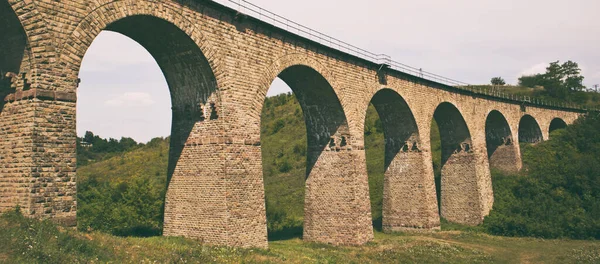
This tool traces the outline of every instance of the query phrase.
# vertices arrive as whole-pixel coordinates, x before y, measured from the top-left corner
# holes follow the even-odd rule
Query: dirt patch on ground
[[[457,241],[452,239],[450,236],[444,236],[444,238],[427,237],[425,236],[423,237],[415,237],[416,239],[425,241],[429,241],[439,243],[446,243],[446,244],[458,246],[463,248],[468,249],[476,250],[484,252],[488,254],[492,254],[496,252],[498,252],[498,248],[496,247],[479,244],[475,244]],[[461,232],[457,232],[453,234],[458,234]],[[450,234],[450,232],[447,233]]]
[[[529,253],[524,253],[520,254],[519,262],[524,264],[533,263],[537,263],[534,260],[536,259],[536,255]]]

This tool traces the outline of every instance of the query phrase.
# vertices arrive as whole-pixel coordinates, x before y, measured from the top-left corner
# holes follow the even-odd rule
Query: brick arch
[[[272,84],[275,79],[288,69],[295,67],[305,67],[310,69],[316,73],[315,76],[321,76],[333,93],[330,96],[332,101],[337,101],[343,114],[344,122],[343,128],[336,134],[339,138],[343,133],[345,137],[352,132],[349,121],[348,111],[351,111],[352,102],[345,102],[340,90],[340,85],[336,80],[333,73],[324,65],[318,61],[302,53],[293,53],[284,55],[273,61],[269,67],[264,70],[264,72],[257,85],[250,108],[242,115],[248,117],[252,120],[251,125],[256,126],[249,130],[247,137],[256,138],[256,133],[260,134],[260,117],[267,93]],[[296,99],[301,100],[296,93]],[[292,88],[294,93],[298,92]],[[303,112],[305,112],[305,107],[303,106]],[[354,141],[347,142],[354,144]]]
[[[519,121],[518,132],[518,137],[519,142],[532,143],[537,143],[543,141],[543,133],[540,126],[538,121],[532,115],[526,114],[521,117]]]
[[[359,97],[361,101],[355,102],[358,119],[359,123],[355,124],[361,129],[358,130],[362,131],[364,127],[364,124],[368,107],[372,100],[377,94],[383,90],[388,90],[392,91],[402,98],[403,101],[406,105],[410,111],[412,116],[416,119],[414,112],[414,107],[412,103],[398,88],[393,85],[384,85],[377,83],[374,84],[366,85],[364,94]],[[420,137],[421,133],[416,134]],[[419,124],[418,120],[416,123]],[[420,141],[423,139],[419,139]]]
[[[145,1],[132,5],[122,1],[115,1],[98,6],[79,22],[75,29],[70,35],[68,39],[61,45],[58,51],[58,61],[55,66],[57,72],[61,72],[64,80],[63,85],[70,85],[67,89],[71,92],[76,89],[76,83],[78,79],[78,75],[83,57],[97,35],[109,25],[122,19],[133,16],[140,15],[145,15],[161,19],[170,23],[189,36],[190,39],[194,41],[207,60],[214,74],[219,73],[220,66],[218,53],[204,36],[199,28],[180,12],[168,5],[155,2]],[[222,87],[221,79],[217,79],[217,87]],[[56,87],[58,90],[62,87]]]
[[[386,231],[400,231],[407,228],[427,229],[439,227],[439,217],[436,205],[432,206],[435,202],[435,188],[432,171],[427,166],[426,162],[431,162],[422,144],[418,126],[412,110],[404,98],[396,90],[388,88],[380,88],[369,101],[374,105],[383,126],[385,143],[382,213],[382,228]],[[366,119],[366,113],[361,115]]]
[[[386,143],[386,151],[385,166],[388,167],[390,163],[399,152],[404,152],[414,150],[420,150],[421,146],[421,140],[419,130],[413,113],[410,107],[404,98],[395,90],[388,88],[382,88],[377,91],[370,100],[376,109],[383,126]],[[364,115],[366,119],[366,112]]]
[[[346,109],[339,94],[339,85],[331,71],[326,68],[323,64],[303,53],[293,53],[284,55],[273,61],[269,67],[265,71],[258,84],[250,112],[252,116],[259,117],[268,91],[273,82],[284,70],[294,66],[304,66],[309,67],[321,75],[329,84],[335,93],[343,109]]]
[[[520,155],[518,147],[518,142],[515,141],[512,130],[505,116],[499,110],[492,110],[486,115],[485,126],[486,147],[487,151],[488,159],[491,168],[494,168],[502,171],[511,173],[520,170],[521,164]]]
[[[440,201],[439,203],[440,215],[449,221],[464,224],[476,225],[482,222],[482,212],[485,205],[481,195],[483,191],[480,180],[481,173],[477,167],[478,159],[472,138],[472,133],[463,114],[456,105],[447,101],[443,101],[434,110],[433,117],[438,125],[440,133],[442,157],[441,162],[441,174],[440,181],[438,185]]]
[[[567,124],[562,118],[556,117],[557,118],[553,118],[550,123],[548,129],[549,133],[553,132],[554,130],[566,128],[567,126]]]
[[[427,120],[424,122],[426,125],[426,130],[430,132],[431,126],[431,122],[435,117],[435,113],[438,109],[440,105],[446,104],[451,106],[456,109],[464,121],[469,132],[477,130],[478,126],[476,122],[467,114],[469,113],[465,108],[469,106],[468,104],[463,104],[453,96],[452,95],[434,99],[431,103],[423,106],[424,115],[421,117]],[[424,131],[422,127],[421,133],[424,134],[425,130]]]
[[[307,130],[308,155],[307,160],[307,179],[310,174],[313,166],[317,161],[318,157],[324,149],[328,149],[331,144],[338,145],[344,142],[350,144],[348,121],[345,110],[335,89],[336,85],[332,74],[320,62],[300,54],[290,54],[277,59],[265,72],[256,91],[253,107],[249,111],[249,115],[257,119],[254,123],[259,125],[253,132],[260,133],[260,116],[267,92],[275,78],[280,77],[291,88],[300,104],[303,112]],[[303,87],[316,87],[313,89],[307,89]],[[309,154],[314,151],[314,158]]]
[[[307,142],[303,239],[310,241],[325,241],[331,243],[351,243],[372,237],[369,201],[354,198],[364,193],[368,193],[368,185],[365,174],[356,170],[355,166],[346,166],[352,160],[356,160],[356,149],[352,148],[346,112],[340,100],[335,79],[328,69],[318,62],[301,54],[289,54],[274,61],[259,80],[258,86],[253,95],[252,109],[244,109],[249,112],[244,114],[257,126],[247,132],[252,137],[260,136],[260,115],[268,89],[275,78],[280,77],[292,90],[302,109],[307,133]],[[340,178],[349,179],[340,183]],[[356,234],[363,234],[359,237],[352,237]],[[337,204],[332,209],[331,204]]]
[[[495,150],[500,146],[508,144],[512,145],[514,141],[512,134],[512,130],[505,116],[498,110],[492,109],[487,113],[486,118],[485,126],[486,138],[486,145],[488,153],[488,158],[490,158]]]
[[[79,72],[83,58],[88,49],[101,31],[108,30],[123,34],[144,47],[152,56],[162,71],[169,86],[172,109],[171,135],[167,179],[169,185],[176,170],[187,141],[195,128],[200,124],[209,123],[215,126],[220,123],[224,112],[219,92],[222,82],[217,77],[218,68],[217,53],[204,37],[199,28],[180,12],[166,4],[156,2],[142,1],[131,4],[127,2],[117,1],[99,6],[82,19],[58,52],[58,62],[54,65],[57,76],[55,89],[61,92],[76,93]]]
[[[453,103],[445,101],[437,105],[434,112],[433,117],[438,124],[440,131],[442,143],[442,165],[446,162],[455,151],[462,152],[460,151],[472,152],[471,132],[466,119],[458,107]],[[443,145],[447,142],[446,146]]]

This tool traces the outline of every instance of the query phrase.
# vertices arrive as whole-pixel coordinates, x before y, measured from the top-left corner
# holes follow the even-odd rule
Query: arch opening
[[[123,111],[135,112],[136,117],[131,117],[121,125],[129,127],[125,122],[152,122],[157,116],[150,116],[149,111],[137,111],[135,107],[150,104],[154,107],[160,107],[160,112],[153,108],[151,113],[164,113],[165,124],[152,123],[157,126],[168,126],[169,120],[172,126],[161,130],[170,135],[167,139],[153,140],[147,143],[144,155],[158,152],[158,155],[150,155],[144,160],[137,161],[146,164],[133,174],[129,168],[121,168],[124,175],[134,177],[126,180],[125,185],[112,186],[122,190],[114,190],[123,197],[139,190],[139,195],[147,198],[147,202],[132,211],[143,216],[152,215],[153,219],[140,219],[137,223],[131,222],[127,223],[130,229],[112,232],[121,235],[157,235],[162,233],[165,205],[165,195],[188,138],[194,128],[198,123],[211,121],[219,118],[220,110],[216,79],[207,59],[195,41],[178,26],[162,18],[146,15],[133,15],[115,21],[107,25],[103,30],[125,37],[120,38],[137,43],[142,52],[147,52],[152,59],[156,70],[149,70],[146,66],[133,72],[114,72],[122,69],[110,64],[106,67],[114,73],[105,79],[121,78],[119,88],[123,90],[115,100],[104,102],[109,107],[121,106]],[[86,207],[86,203],[96,199],[90,190],[90,186],[106,180],[101,177],[92,177],[90,182],[78,182],[79,213],[80,221],[87,214],[91,217],[100,217],[97,210],[93,210],[93,205]],[[99,222],[81,221],[78,228],[87,229],[86,224],[107,225],[115,224],[110,221]],[[86,67],[83,63],[76,71],[81,76]],[[108,83],[102,82],[98,84],[91,84],[92,88],[100,88]],[[120,163],[127,164],[126,159],[136,158],[123,155]],[[86,102],[81,100],[77,102],[78,108],[85,107]],[[117,206],[108,206],[102,210],[118,210]],[[140,71],[161,77],[153,76],[146,78]],[[137,67],[137,63],[123,69],[130,70]],[[165,89],[159,92],[153,90],[155,97],[150,97],[152,90]],[[78,115],[78,122],[87,116]],[[162,135],[145,132],[153,137]],[[144,208],[155,212],[143,212]],[[85,54],[92,43],[88,43]],[[149,83],[149,81],[162,83],[161,84]],[[82,82],[86,84],[86,79],[82,78]],[[134,87],[140,83],[143,87]],[[101,93],[105,91],[95,91]]]
[[[290,87],[301,106],[305,122],[307,133],[307,159],[306,178],[309,178],[320,156],[323,151],[338,151],[349,147],[350,138],[347,121],[340,102],[328,81],[319,73],[310,67],[301,65],[296,65],[283,70],[278,77]]]
[[[306,167],[306,149],[307,145],[306,128],[301,107],[295,95],[291,93],[291,89],[280,78],[276,78],[272,83],[262,109],[261,116],[261,150],[263,175],[265,190],[265,198],[267,225],[267,237],[269,241],[282,240],[302,236],[303,226]]]
[[[520,157],[511,133],[510,127],[506,119],[499,111],[493,110],[488,115],[485,126],[486,138],[486,144],[489,163],[491,168],[500,170],[501,171],[509,173],[517,172],[520,168]]]
[[[549,133],[552,134],[552,132],[553,132],[560,129],[565,129],[567,126],[566,122],[563,120],[559,118],[554,118],[551,122],[549,128]]]
[[[436,210],[428,210],[426,203],[429,194],[434,194],[433,184],[427,184],[427,171],[424,165],[423,153],[417,124],[408,104],[398,93],[390,89],[382,89],[372,97],[365,121],[365,149],[367,156],[367,167],[369,175],[371,206],[375,229],[381,229],[385,231],[397,231],[407,228],[428,228],[436,225],[439,221]]]
[[[336,155],[350,149],[352,140],[350,136],[345,115],[340,102],[331,85],[321,74],[309,66],[295,65],[282,70],[274,82],[284,83],[293,93],[267,98],[263,107],[261,117],[261,145],[263,172],[266,191],[267,226],[271,228],[277,219],[287,214],[293,225],[285,227],[281,230],[268,230],[268,237],[271,241],[301,236],[309,240],[318,240],[323,228],[331,227],[333,223],[323,224],[324,221],[331,221],[338,217],[337,209],[325,209],[323,202],[327,199],[339,199],[341,194],[336,192],[330,177],[334,177],[338,170],[343,172],[345,168],[336,168],[331,166],[345,166]],[[303,204],[296,203],[290,197],[304,196]],[[282,114],[281,110],[288,110]]]
[[[14,91],[15,88],[20,89],[27,89],[28,81],[25,75],[28,71],[29,63],[22,63],[28,60],[30,55],[28,50],[27,36],[19,19],[9,3],[4,0],[0,5],[0,113],[4,105],[4,100],[7,95]]]
[[[411,110],[406,102],[399,94],[392,90],[388,89],[383,89],[376,93],[373,97],[371,101],[377,112],[381,120],[385,141],[385,155],[384,169],[388,170],[392,162],[399,153],[416,152],[421,152],[421,144],[419,135],[417,125]]]
[[[539,125],[535,119],[530,115],[524,115],[521,119],[519,123],[519,143],[527,143],[534,144],[542,141],[543,139],[542,133]]]
[[[439,130],[440,149],[439,152],[440,163],[439,167],[440,171],[436,178],[436,188],[438,191],[439,210],[440,216],[451,222],[475,225],[481,223],[481,207],[479,193],[479,188],[477,182],[476,159],[469,130],[465,121],[462,115],[456,107],[450,103],[444,102],[438,106],[434,113],[433,120],[436,124],[431,126],[433,131],[436,126]],[[431,139],[435,140],[436,136],[432,131]],[[436,150],[432,146],[432,151]],[[436,159],[434,156],[434,164]]]
[[[453,155],[461,153],[472,153],[471,140],[471,136],[465,121],[458,109],[453,105],[449,103],[441,103],[434,112],[434,119],[440,131],[441,149],[441,162],[442,170],[446,163],[451,159]]]
[[[117,32],[129,37],[144,47],[156,61],[163,73],[167,82],[171,96],[172,114],[172,124],[170,150],[170,159],[168,169],[168,180],[172,176],[188,136],[196,123],[205,120],[213,120],[219,117],[219,102],[216,79],[208,61],[196,43],[183,31],[176,26],[165,20],[151,16],[143,15],[138,15],[125,18],[108,25],[106,30]]]

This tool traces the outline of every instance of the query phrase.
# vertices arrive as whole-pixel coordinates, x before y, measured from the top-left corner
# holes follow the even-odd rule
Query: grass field
[[[548,240],[529,238],[515,238],[497,237],[477,232],[459,231],[443,231],[428,233],[401,233],[391,234],[375,233],[375,240],[362,246],[348,246],[336,247],[328,245],[304,242],[298,238],[270,242],[269,249],[243,249],[205,246],[198,241],[176,237],[153,237],[147,238],[119,237],[97,232],[86,233],[60,227],[46,221],[31,220],[13,212],[0,216],[0,262],[7,263],[596,263],[600,262],[600,241]]]

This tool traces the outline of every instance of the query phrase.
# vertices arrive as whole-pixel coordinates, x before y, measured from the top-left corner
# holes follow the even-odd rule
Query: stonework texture
[[[489,213],[494,202],[489,166],[515,172],[522,166],[518,142],[537,142],[548,139],[550,129],[573,122],[582,112],[574,110],[535,105],[467,92],[391,70],[289,33],[210,1],[190,0],[60,0],[1,0],[0,8],[0,95],[5,97],[0,114],[0,212],[18,206],[30,217],[49,218],[72,225],[76,219],[76,98],[79,68],[86,51],[101,30],[117,31],[138,42],[152,54],[165,75],[170,89],[173,113],[168,186],[165,209],[164,235],[192,237],[209,244],[245,247],[267,247],[267,237],[260,137],[260,114],[267,90],[277,76],[292,88],[302,107],[308,131],[304,240],[336,244],[361,245],[373,239],[364,146],[364,124],[367,107],[372,100],[383,121],[386,140],[386,162],[383,223],[386,230],[439,228],[439,214],[454,222],[476,225]],[[440,126],[443,149],[441,204],[437,205],[430,147],[430,124],[434,117]]]

